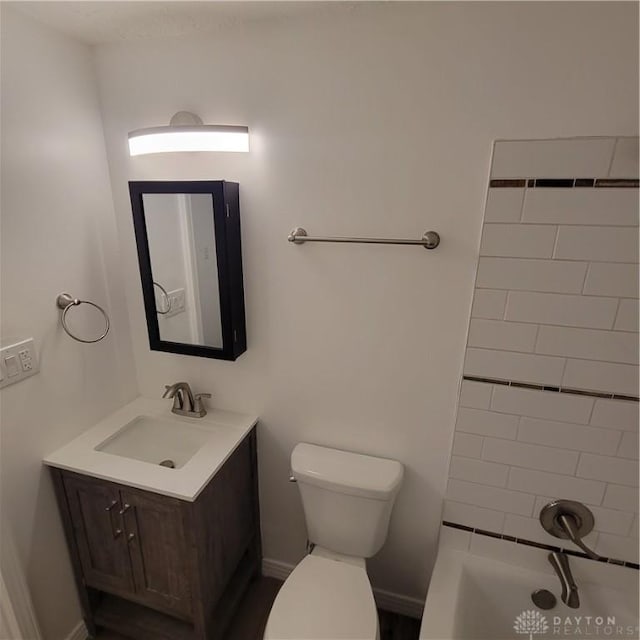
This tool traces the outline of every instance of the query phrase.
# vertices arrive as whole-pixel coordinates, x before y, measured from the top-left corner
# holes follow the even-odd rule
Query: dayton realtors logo
[[[525,610],[515,618],[514,628],[517,634],[524,634],[529,636],[529,640],[533,640],[533,635],[540,635],[545,633],[550,629],[545,616],[538,611],[534,610]]]
[[[537,610],[525,610],[515,618],[514,628],[517,634],[528,635],[529,640],[534,640],[534,636],[549,634],[547,637],[611,638],[639,638],[639,626],[619,624],[615,616],[552,616],[549,620]]]
[[[584,615],[580,616],[552,616],[553,636],[577,636],[589,638],[638,638],[639,626],[621,624],[617,621],[615,616],[593,616]]]

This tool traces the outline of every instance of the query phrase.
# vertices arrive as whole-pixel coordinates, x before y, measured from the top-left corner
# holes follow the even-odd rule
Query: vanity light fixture
[[[130,156],[134,156],[153,153],[196,151],[249,152],[249,131],[247,126],[205,125],[200,117],[190,112],[180,111],[171,118],[169,126],[154,127],[135,130],[128,134],[129,150]]]

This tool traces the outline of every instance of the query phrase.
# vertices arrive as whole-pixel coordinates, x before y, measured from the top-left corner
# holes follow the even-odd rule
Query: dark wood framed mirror
[[[246,350],[246,332],[242,267],[239,189],[238,183],[221,181],[131,181],[129,185],[142,288],[151,350],[229,360],[234,360]]]

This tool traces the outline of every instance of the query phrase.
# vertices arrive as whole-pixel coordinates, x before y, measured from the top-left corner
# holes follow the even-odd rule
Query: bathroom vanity
[[[141,640],[212,640],[224,637],[225,630],[250,580],[260,572],[261,556],[256,451],[256,417],[212,410],[203,419],[181,419],[170,415],[166,402],[139,398],[46,458],[45,463],[50,466],[86,624],[90,636],[96,636],[101,627]],[[162,460],[142,459],[175,455],[175,468],[158,465]]]

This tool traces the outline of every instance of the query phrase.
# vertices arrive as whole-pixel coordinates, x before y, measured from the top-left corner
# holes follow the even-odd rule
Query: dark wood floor
[[[231,624],[226,640],[262,640],[265,627],[270,610],[282,582],[271,578],[263,577],[253,582],[241,604]],[[379,611],[380,635],[380,640],[417,640],[419,635],[420,621],[412,618],[384,611]],[[118,635],[104,631],[98,635],[98,640],[129,640]]]

